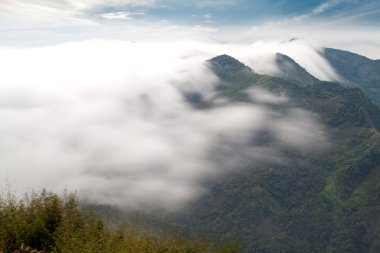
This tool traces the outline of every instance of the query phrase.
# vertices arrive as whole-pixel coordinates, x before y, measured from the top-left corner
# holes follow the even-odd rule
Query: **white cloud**
[[[335,6],[343,2],[349,2],[346,0],[330,0],[318,6],[317,8],[313,9],[311,13],[315,15],[321,14],[325,12]]]
[[[83,0],[81,1],[67,0],[4,0],[0,2],[0,21],[2,21],[0,28],[4,29],[33,28],[61,26],[80,26],[97,24],[97,21],[90,16],[91,10],[106,7],[118,7],[139,6],[146,7],[155,5],[155,0]],[[113,16],[110,14],[105,17],[123,18],[126,19],[129,15],[122,15],[122,12],[115,12]]]
[[[350,2],[350,0],[328,0],[321,4],[316,7],[310,11],[301,15],[299,15],[291,17],[287,17],[283,19],[271,21],[270,20],[269,24],[274,24],[282,26],[296,23],[300,23],[305,22],[310,19],[322,14],[340,4],[346,2]],[[335,14],[332,18],[330,16],[329,20],[335,18]]]
[[[103,203],[117,204],[131,208],[152,207],[176,208],[201,194],[204,189],[202,183],[206,179],[211,180],[234,168],[237,164],[243,167],[253,161],[277,160],[280,156],[278,148],[285,143],[296,148],[307,148],[311,142],[325,140],[316,135],[321,128],[314,115],[291,107],[288,114],[277,115],[265,104],[280,103],[286,104],[286,99],[266,92],[257,105],[223,102],[211,109],[196,109],[184,100],[183,91],[196,91],[212,99],[217,79],[209,70],[204,61],[220,51],[243,52],[245,48],[202,43],[181,42],[173,43],[134,43],[128,42],[94,40],[42,48],[12,49],[0,49],[0,115],[2,122],[0,129],[0,161],[1,175],[7,174],[18,190],[43,187],[59,191],[65,188],[76,190]],[[262,129],[269,129],[274,134],[277,145],[266,147],[252,145],[252,141]],[[302,134],[302,141],[290,137],[296,132]]]
[[[66,0],[66,1],[69,5],[74,7],[78,9],[90,9],[98,7],[111,7],[130,6],[152,6],[155,4],[156,0],[83,0],[79,1],[75,0]]]
[[[69,26],[72,25],[78,25],[91,24],[91,21],[82,17],[80,11],[70,8],[64,1],[44,1],[40,0],[30,1],[17,1],[5,0],[0,2],[0,19],[2,22],[0,28],[4,29],[19,28],[34,26],[34,27],[48,24],[51,26],[60,25],[64,24]]]
[[[207,13],[203,15],[204,22],[207,23],[213,23],[214,21],[213,22],[214,15],[210,13]]]
[[[267,92],[269,91],[258,88],[252,88],[247,91],[247,93],[252,100],[256,102],[262,103],[277,104],[275,105],[285,104],[289,101],[288,97],[284,94],[279,95],[275,95],[270,92]]]
[[[204,14],[203,17],[206,19],[210,19],[214,16],[210,13],[206,13],[208,14]]]
[[[292,58],[314,76],[321,80],[330,81],[340,81],[340,78],[321,53],[323,49],[319,44],[305,41],[304,40],[286,41],[286,42],[275,40],[269,41],[259,41],[246,45],[237,46],[231,44],[218,47],[217,45],[213,47],[218,48],[218,52],[228,54],[236,58],[241,60],[257,72],[261,74],[266,74],[276,76],[280,74],[280,73],[275,63],[275,57],[276,53],[282,53]]]
[[[302,21],[309,18],[322,14],[327,11],[341,3],[345,2],[349,2],[349,0],[329,0],[321,4],[308,13],[298,16],[295,17],[290,20],[294,21],[298,21],[296,22]]]
[[[230,5],[235,5],[237,1],[235,0],[193,0],[189,2],[194,2],[195,5],[201,8],[203,8],[213,6]]]
[[[136,16],[146,15],[142,12],[112,12],[110,13],[106,13],[100,14],[101,17],[105,19],[116,20],[131,20],[133,19],[132,16]]]

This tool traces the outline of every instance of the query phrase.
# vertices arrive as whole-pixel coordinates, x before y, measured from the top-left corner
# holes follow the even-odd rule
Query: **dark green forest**
[[[224,241],[232,238],[242,240],[244,252],[380,252],[380,133],[380,110],[359,87],[349,87],[337,83],[316,81],[291,59],[285,56],[279,56],[278,63],[282,64],[288,60],[287,71],[293,73],[290,77],[278,78],[256,74],[241,63],[225,55],[210,60],[211,67],[222,80],[219,90],[220,95],[238,103],[243,102],[253,103],[245,91],[250,88],[260,87],[278,94],[285,93],[290,97],[291,105],[316,113],[326,127],[326,131],[332,145],[319,153],[295,150],[284,146],[283,153],[286,164],[259,164],[253,163],[244,170],[225,177],[218,182],[210,183],[210,192],[190,208],[187,213],[173,219],[182,224],[191,224],[190,231],[200,229],[217,241]],[[269,136],[264,135],[260,143],[267,146],[276,145]],[[286,112],[286,108],[273,106],[274,111]],[[293,77],[298,73],[297,79]]]

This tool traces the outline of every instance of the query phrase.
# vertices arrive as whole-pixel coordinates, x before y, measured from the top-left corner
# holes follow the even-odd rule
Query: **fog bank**
[[[77,190],[82,194],[101,203],[117,204],[129,208],[176,208],[200,195],[204,190],[202,182],[220,176],[234,168],[257,161],[276,161],[280,159],[279,149],[284,145],[305,149],[326,141],[319,133],[323,127],[318,122],[314,114],[292,107],[283,115],[276,114],[267,106],[273,104],[287,104],[290,98],[275,95],[263,90],[247,90],[255,104],[224,102],[210,109],[196,109],[186,101],[182,93],[183,89],[196,91],[213,98],[218,79],[209,69],[204,61],[220,54],[230,54],[260,73],[276,74],[274,54],[280,52],[293,58],[319,79],[334,80],[338,77],[319,53],[319,48],[302,41],[288,42],[258,42],[248,46],[227,44],[211,44],[195,42],[160,43],[138,43],[119,41],[93,40],[38,48],[14,49],[0,49],[0,116],[2,120],[0,127],[0,166],[3,179],[7,176],[19,191],[43,188],[59,191],[64,189]],[[273,131],[277,145],[270,148],[254,144],[254,140],[263,130]]]

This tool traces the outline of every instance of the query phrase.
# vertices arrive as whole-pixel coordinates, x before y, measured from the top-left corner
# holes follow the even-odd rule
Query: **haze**
[[[0,128],[0,156],[1,179],[10,181],[18,191],[46,188],[56,191],[75,190],[95,201],[131,208],[162,208],[177,209],[206,192],[204,182],[215,179],[247,164],[271,161],[281,164],[281,146],[286,144],[298,149],[313,149],[316,143],[328,145],[328,136],[323,135],[324,126],[318,121],[318,116],[306,111],[291,107],[282,115],[274,114],[269,105],[289,106],[291,99],[287,94],[276,95],[264,90],[248,91],[254,104],[238,103],[217,99],[215,88],[219,81],[205,61],[221,54],[227,54],[245,63],[259,74],[281,75],[275,63],[275,54],[279,52],[289,56],[320,80],[337,81],[341,79],[323,57],[323,46],[334,46],[362,53],[371,58],[379,57],[380,34],[376,26],[377,1],[362,3],[350,20],[348,8],[355,1],[315,1],[305,7],[294,3],[294,9],[288,13],[272,10],[254,19],[243,13],[240,20],[234,13],[250,5],[253,13],[269,7],[262,1],[190,1],[185,5],[171,1],[79,1],[4,1],[0,3],[1,36],[0,59],[0,114],[2,121]],[[187,102],[183,95],[183,91],[198,91],[214,105],[211,109],[198,109]],[[270,147],[254,146],[251,141],[263,130],[272,131],[277,144]],[[174,15],[169,7],[179,10],[189,9],[188,15]],[[332,27],[326,27],[326,20],[330,20]],[[349,28],[342,26],[343,22],[349,23]],[[235,11],[229,16],[228,7]],[[289,41],[294,37],[302,38]]]

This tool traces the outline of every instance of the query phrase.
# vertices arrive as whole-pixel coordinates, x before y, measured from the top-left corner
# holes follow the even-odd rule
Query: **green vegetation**
[[[245,89],[259,87],[278,94],[285,93],[290,97],[290,106],[304,109],[316,113],[326,128],[324,132],[329,138],[331,144],[329,148],[319,153],[295,150],[284,148],[283,153],[285,163],[250,164],[244,171],[230,175],[208,185],[210,192],[188,208],[186,213],[177,219],[177,223],[190,225],[190,230],[200,230],[218,242],[237,238],[243,242],[243,252],[343,252],[380,252],[380,109],[374,105],[361,89],[345,87],[337,83],[327,82],[299,83],[252,73],[248,75],[245,71],[244,78],[238,75],[221,76],[223,84],[220,88],[220,95],[228,98],[232,101],[250,103]],[[210,60],[225,63],[212,65],[217,72],[230,73],[227,63],[245,68],[225,57]],[[286,105],[273,106],[273,110],[286,110]],[[272,145],[270,136],[263,141],[261,145]]]
[[[94,213],[94,209],[81,206],[77,197],[72,194],[66,194],[62,198],[53,193],[44,191],[27,195],[19,200],[9,192],[1,196],[0,207],[0,252],[8,253],[15,252],[40,252],[63,253],[109,252],[116,253],[137,253],[141,252],[148,253],[178,253],[214,252],[227,253],[238,252],[238,245],[234,243],[227,243],[216,247],[207,241],[186,239],[175,233],[155,234],[146,230],[142,231],[136,222],[114,226],[106,223]]]
[[[355,54],[350,52],[329,48],[325,48],[324,55],[326,58],[342,78],[346,79],[344,81],[347,85],[355,87],[360,87],[369,97],[374,103],[380,106],[380,67],[379,60],[372,60],[360,55]]]
[[[318,79],[317,79],[310,74],[302,67],[291,58],[285,55],[278,53],[276,55],[276,63],[281,73],[280,75],[282,79],[286,80],[287,81],[302,84],[310,84],[318,82]]]
[[[265,89],[277,94],[287,94],[290,98],[290,104],[271,106],[275,112],[287,111],[287,106],[304,109],[315,113],[326,127],[323,133],[330,139],[330,147],[320,152],[299,151],[285,146],[282,150],[283,163],[250,163],[242,170],[236,171],[216,182],[207,182],[208,193],[185,209],[185,213],[160,215],[148,214],[143,217],[144,223],[153,224],[152,229],[142,229],[136,221],[121,225],[108,224],[94,214],[93,210],[100,211],[99,207],[82,207],[75,195],[66,194],[63,198],[45,191],[17,200],[10,194],[5,194],[0,201],[0,250],[8,253],[20,248],[22,244],[47,252],[134,252],[239,252],[236,243],[225,243],[236,239],[242,242],[242,252],[289,252],[380,253],[380,109],[374,105],[361,89],[345,87],[337,83],[316,81],[300,68],[290,75],[301,73],[302,77],[287,76],[288,80],[255,74],[241,63],[225,55],[209,60],[210,67],[223,80],[218,88],[219,96],[235,102],[253,103],[247,94],[247,89],[256,87]],[[160,229],[166,223],[182,231],[186,238],[172,232],[162,233]],[[264,146],[275,145],[269,133],[263,132],[259,142]],[[192,237],[196,230],[220,246]],[[193,103],[203,102],[196,97],[190,97]],[[358,62],[348,59],[354,66]],[[285,62],[291,61],[283,56]]]

